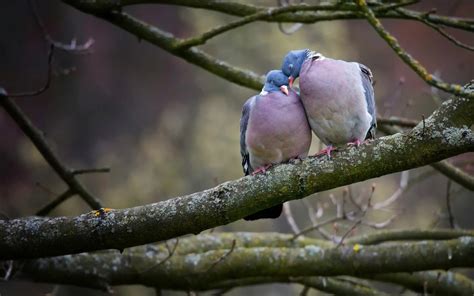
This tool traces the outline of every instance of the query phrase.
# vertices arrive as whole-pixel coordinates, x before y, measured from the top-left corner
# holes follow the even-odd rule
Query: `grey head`
[[[303,49],[301,50],[292,50],[284,57],[281,69],[285,75],[289,76],[290,82],[290,88],[294,79],[298,78],[300,73],[301,67],[306,59],[311,56],[311,51],[308,49]]]
[[[273,92],[280,91],[287,95],[288,95],[288,88],[289,80],[288,76],[284,74],[281,70],[272,70],[268,72],[266,76],[266,80],[261,94],[264,94]]]

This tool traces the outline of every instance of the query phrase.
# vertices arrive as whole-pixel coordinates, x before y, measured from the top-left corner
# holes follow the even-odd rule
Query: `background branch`
[[[43,133],[36,127],[33,124],[16,104],[8,96],[5,90],[0,87],[0,104],[4,109],[16,123],[26,136],[29,138],[46,161],[66,184],[69,186],[72,194],[78,194],[92,209],[98,209],[102,207],[100,201],[90,193],[88,191],[75,177],[72,171],[64,166],[57,155],[52,150],[44,137]]]
[[[420,287],[425,280],[431,280],[430,287],[434,289],[448,289],[454,282],[448,282],[447,278],[459,284],[459,289],[473,286],[471,281],[460,275],[444,273],[435,276],[433,273],[419,272],[412,277],[408,274],[370,275],[381,272],[411,272],[421,270],[458,267],[472,267],[474,263],[474,237],[463,236],[458,239],[435,241],[424,241],[374,246],[364,246],[357,250],[352,246],[320,246],[317,240],[302,238],[295,241],[289,239],[289,235],[236,233],[230,246],[228,241],[235,233],[223,233],[182,239],[173,256],[162,264],[156,265],[169,255],[164,244],[142,246],[126,250],[123,254],[113,251],[109,251],[60,257],[38,259],[25,262],[22,268],[15,273],[15,279],[25,279],[62,284],[70,284],[103,289],[106,285],[135,284],[157,287],[161,289],[196,290],[205,290],[240,285],[247,279],[256,278],[272,278],[277,281],[307,282],[297,278],[311,276],[362,275],[379,280]],[[216,242],[213,250],[206,244],[209,240]],[[238,243],[242,241],[252,241],[251,245],[242,246]],[[232,246],[236,246],[230,256],[226,256]],[[221,237],[227,237],[224,245],[219,242]],[[437,286],[431,284],[439,277]],[[321,282],[323,278],[312,278]],[[220,257],[224,259],[215,264]],[[146,273],[138,272],[147,269]],[[283,270],[280,266],[288,267]],[[194,246],[186,250],[187,246]],[[231,285],[228,281],[234,281]],[[248,264],[251,259],[252,265]]]

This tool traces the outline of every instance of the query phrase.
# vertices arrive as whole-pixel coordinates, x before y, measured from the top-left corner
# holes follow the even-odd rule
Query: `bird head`
[[[307,58],[310,52],[310,49],[303,49],[301,50],[292,50],[284,57],[281,69],[285,75],[289,77],[289,86],[292,87],[295,79],[299,77],[301,67],[304,62]]]
[[[267,73],[266,78],[265,84],[262,90],[262,93],[267,93],[276,91],[280,91],[286,95],[288,95],[288,85],[289,81],[288,76],[287,76],[280,70],[272,70]]]

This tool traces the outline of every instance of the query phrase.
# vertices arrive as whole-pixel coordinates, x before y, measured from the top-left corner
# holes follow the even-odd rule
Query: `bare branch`
[[[431,166],[447,177],[459,184],[472,191],[474,191],[474,177],[465,172],[451,164],[446,161],[441,161],[443,162],[439,162],[431,164]]]
[[[223,254],[218,260],[212,263],[206,271],[207,272],[211,271],[214,268],[220,263],[230,256],[234,250],[236,246],[236,240],[233,240],[231,247],[227,252],[228,253]]]
[[[384,201],[373,204],[373,209],[380,209],[385,208],[389,206],[399,199],[400,197],[406,189],[408,185],[409,177],[409,171],[405,171],[401,173],[401,174],[399,186],[395,192],[388,198]]]
[[[428,72],[421,64],[407,53],[399,44],[396,38],[387,31],[384,28],[381,23],[376,17],[374,13],[367,5],[366,0],[354,0],[361,10],[368,21],[376,31],[387,43],[405,63],[409,66],[428,84],[450,93],[473,99],[474,97],[474,93],[464,91],[461,85],[453,84],[449,84],[444,82],[430,74]]]
[[[291,202],[287,202],[283,204],[283,211],[284,215],[294,234],[296,234],[300,232],[300,230],[292,214],[290,203]]]
[[[16,104],[8,96],[5,90],[0,88],[0,104],[10,116],[17,124],[23,132],[32,142],[47,162],[69,187],[72,192],[79,195],[91,208],[96,209],[102,208],[100,201],[88,192],[86,188],[77,180],[72,172],[67,168],[64,165],[50,147],[42,132],[36,127],[33,124]]]
[[[105,168],[100,168],[82,169],[73,170],[70,172],[74,175],[77,175],[95,173],[108,173],[112,170],[110,168],[104,167]]]
[[[52,64],[54,53],[55,46],[52,44],[50,44],[48,55],[47,70],[47,75],[46,80],[43,86],[37,90],[24,92],[15,93],[8,95],[11,97],[26,97],[35,96],[39,95],[43,93],[49,88],[51,80],[52,68]]]
[[[75,194],[72,190],[68,189],[63,193],[59,195],[56,199],[46,205],[35,214],[38,216],[45,216],[47,215],[58,206],[65,201],[71,197]]]
[[[452,212],[451,205],[451,181],[452,180],[448,179],[446,193],[446,203],[448,215],[448,219],[450,227],[452,228],[456,228],[454,216]]]
[[[393,241],[425,240],[445,240],[465,236],[474,236],[474,231],[464,230],[438,229],[421,230],[417,229],[408,229],[406,230],[385,230],[350,238],[346,240],[347,244],[353,244],[358,243],[364,245],[368,245],[379,244],[384,242]]]

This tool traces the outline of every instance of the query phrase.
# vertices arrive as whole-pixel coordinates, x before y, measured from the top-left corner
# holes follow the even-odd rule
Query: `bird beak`
[[[288,91],[288,87],[286,85],[282,85],[280,88],[281,92],[288,96],[289,92]]]
[[[288,80],[289,82],[289,87],[292,88],[293,86],[294,79],[291,75]]]

